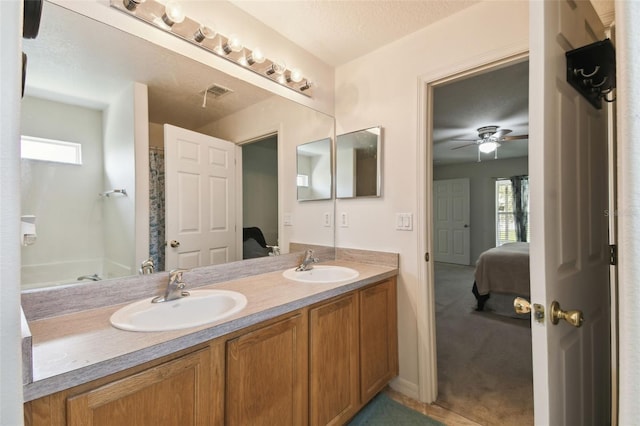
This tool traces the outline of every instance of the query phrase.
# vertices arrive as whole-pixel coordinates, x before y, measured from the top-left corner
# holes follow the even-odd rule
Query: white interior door
[[[433,185],[434,227],[434,261],[466,265],[470,265],[470,186],[469,179],[448,179],[434,181]]]
[[[530,141],[531,236],[531,302],[545,307],[544,323],[532,322],[535,417],[536,425],[602,425],[609,423],[610,362],[607,219],[604,213],[607,207],[607,123],[606,108],[597,111],[566,82],[566,67],[565,52],[605,38],[602,25],[589,2],[560,0],[530,2]],[[577,328],[562,320],[556,325],[552,325],[550,304],[558,301],[562,309],[581,310],[584,316],[583,325]]]
[[[235,147],[233,143],[170,125],[164,124],[166,200],[165,214],[167,246],[166,251],[166,269],[181,268],[189,269],[197,267],[223,263],[236,260],[235,167]]]

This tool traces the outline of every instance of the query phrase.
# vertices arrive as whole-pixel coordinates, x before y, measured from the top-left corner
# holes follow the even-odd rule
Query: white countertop
[[[295,310],[397,275],[398,268],[337,260],[324,263],[345,266],[358,270],[359,276],[353,280],[336,283],[302,283],[289,280],[282,276],[282,271],[271,272],[205,286],[198,289],[213,288],[233,290],[243,293],[248,299],[247,306],[238,314],[210,324],[181,330],[157,332],[135,332],[116,329],[108,322],[111,314],[128,303],[93,309],[29,322],[32,338],[33,382],[24,386],[24,399],[29,401],[71,387],[94,380],[199,344]]]

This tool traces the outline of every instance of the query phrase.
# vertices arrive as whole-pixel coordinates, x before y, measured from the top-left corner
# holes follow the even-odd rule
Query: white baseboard
[[[405,395],[419,402],[419,389],[417,384],[409,381],[400,377],[396,377],[395,379],[391,381],[390,386],[392,389]]]

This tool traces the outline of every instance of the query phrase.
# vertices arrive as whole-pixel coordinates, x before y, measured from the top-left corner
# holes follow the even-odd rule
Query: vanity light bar
[[[155,0],[110,0],[110,6],[140,20],[174,35],[188,42],[279,84],[306,96],[311,98],[313,84],[296,69],[289,69],[280,61],[265,58],[259,49],[250,50],[242,45],[236,36],[227,37],[217,32],[210,26],[195,21],[186,16],[179,22],[166,17],[165,5]],[[180,4],[175,1],[171,1],[172,7]]]

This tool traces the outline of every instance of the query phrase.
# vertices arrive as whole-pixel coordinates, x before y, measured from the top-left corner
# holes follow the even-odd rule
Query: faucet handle
[[[178,268],[176,269],[172,269],[169,273],[170,278],[170,283],[176,282],[177,281],[178,283],[182,283],[182,276],[184,272],[189,272],[189,270],[187,269],[182,269]]]

